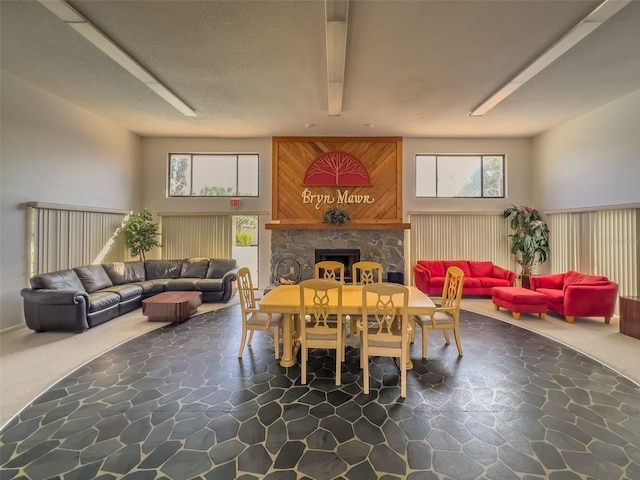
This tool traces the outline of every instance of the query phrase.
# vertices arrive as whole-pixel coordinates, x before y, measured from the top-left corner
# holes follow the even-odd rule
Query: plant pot
[[[531,289],[530,284],[530,276],[528,275],[522,275],[521,278],[521,284],[522,288]]]

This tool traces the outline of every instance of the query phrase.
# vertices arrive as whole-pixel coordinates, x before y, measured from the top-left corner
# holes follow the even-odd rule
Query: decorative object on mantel
[[[350,215],[345,211],[337,208],[333,208],[326,211],[324,217],[324,223],[339,225],[343,225],[348,223],[351,219]]]
[[[549,246],[549,230],[547,224],[543,221],[539,212],[535,209],[525,206],[516,206],[512,205],[504,210],[503,214],[504,218],[508,218],[512,229],[514,233],[508,236],[511,238],[511,252],[514,256],[515,262],[521,266],[521,278],[523,287],[529,288],[529,279],[536,267],[546,261],[550,253]]]
[[[274,280],[276,285],[292,285],[300,283],[301,265],[297,260],[292,258],[284,258],[278,262],[275,268],[274,275]]]

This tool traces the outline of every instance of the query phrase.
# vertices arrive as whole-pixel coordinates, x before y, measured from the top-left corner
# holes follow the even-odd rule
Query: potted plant
[[[125,241],[126,245],[130,250],[131,256],[136,258],[138,255],[143,262],[145,259],[145,253],[156,247],[162,246],[157,239],[159,229],[158,224],[153,222],[152,215],[147,207],[140,214],[132,214],[123,227]]]
[[[324,223],[334,224],[339,225],[343,225],[347,223],[351,220],[350,215],[345,211],[338,208],[333,208],[326,211],[324,217]]]
[[[511,238],[511,252],[514,256],[515,262],[521,266],[521,272],[522,286],[529,289],[529,278],[537,266],[545,262],[548,258],[550,252],[549,247],[549,230],[547,224],[542,219],[538,211],[530,207],[512,205],[503,211],[504,218],[509,218],[510,226],[514,233],[508,236]]]

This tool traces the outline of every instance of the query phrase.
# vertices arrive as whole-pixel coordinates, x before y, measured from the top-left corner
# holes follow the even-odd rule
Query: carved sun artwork
[[[359,159],[353,155],[343,152],[328,152],[318,156],[308,168],[305,175],[304,185],[309,186],[366,186],[370,185],[370,178],[367,170]]]

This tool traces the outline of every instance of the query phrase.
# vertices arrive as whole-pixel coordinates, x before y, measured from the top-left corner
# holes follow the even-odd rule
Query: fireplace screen
[[[341,262],[345,267],[345,283],[352,283],[352,265],[355,263],[360,261],[360,249],[315,249],[315,263],[322,261],[334,261]]]

